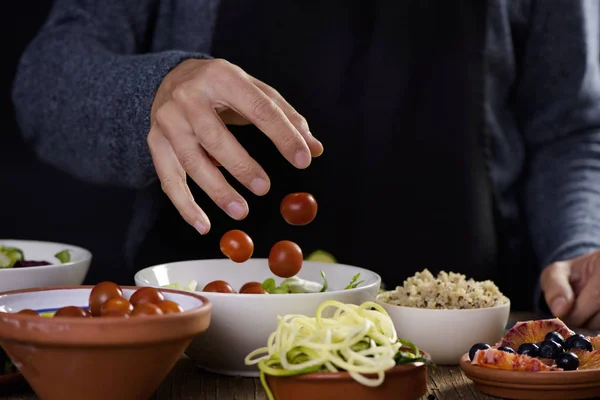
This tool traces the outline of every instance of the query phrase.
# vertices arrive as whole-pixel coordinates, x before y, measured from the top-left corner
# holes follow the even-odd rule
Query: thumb
[[[573,290],[570,284],[571,266],[571,262],[557,262],[545,268],[541,275],[540,280],[541,289],[543,290],[545,299],[551,311],[555,317],[562,318],[566,316],[572,309],[574,301],[574,295]]]

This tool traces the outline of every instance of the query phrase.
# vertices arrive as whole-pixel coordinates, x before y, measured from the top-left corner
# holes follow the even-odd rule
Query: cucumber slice
[[[331,263],[336,263],[337,261],[333,255],[323,250],[317,250],[312,253],[306,258],[306,261],[313,261]]]

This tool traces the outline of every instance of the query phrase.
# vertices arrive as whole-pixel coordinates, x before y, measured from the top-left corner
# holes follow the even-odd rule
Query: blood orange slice
[[[600,350],[600,333],[598,336],[594,337],[588,337],[588,338],[590,341],[594,350]]]
[[[595,350],[590,352],[583,350],[576,350],[572,352],[578,356],[579,360],[579,370],[600,369],[600,350]]]
[[[525,355],[514,354],[505,352],[494,348],[484,350],[478,350],[476,353],[472,364],[490,368],[506,370],[535,372],[540,371],[550,371],[556,369],[545,364],[538,359]]]
[[[557,332],[562,335],[565,339],[575,333],[566,326],[566,324],[557,318],[551,319],[524,321],[518,322],[507,332],[503,338],[496,346],[508,346],[515,350],[522,344],[527,343],[537,343],[543,341],[547,333],[552,332]]]

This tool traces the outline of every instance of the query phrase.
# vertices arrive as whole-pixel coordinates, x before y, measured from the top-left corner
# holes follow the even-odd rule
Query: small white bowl
[[[258,376],[258,369],[254,366],[245,366],[244,359],[247,354],[258,348],[266,346],[269,335],[277,328],[278,316],[289,314],[300,314],[314,316],[319,305],[328,300],[335,300],[351,304],[360,304],[366,301],[374,301],[381,283],[381,277],[372,271],[352,266],[329,263],[305,261],[298,277],[322,283],[321,271],[325,272],[329,285],[329,291],[321,293],[283,294],[232,294],[205,292],[200,293],[211,301],[213,308],[210,327],[193,341],[186,353],[199,366],[209,371],[231,376]],[[251,281],[262,282],[271,276],[279,284],[282,280],[271,273],[266,259],[251,259],[246,262],[237,264],[227,259],[215,259],[178,262],[149,267],[138,272],[135,276],[136,285],[159,287],[175,283],[183,287],[193,280],[197,280],[199,292],[208,283],[214,280],[226,280],[237,292],[244,283]],[[358,272],[363,283],[357,288],[348,290],[342,290]]]
[[[15,247],[22,250],[26,260],[47,261],[53,265],[17,268],[0,268],[0,292],[32,288],[55,286],[74,286],[82,284],[88,272],[92,257],[91,252],[83,248],[67,244],[48,242],[25,240],[0,239],[0,246]],[[66,249],[70,251],[71,258],[70,262],[62,264],[53,256],[57,253]]]
[[[393,321],[399,338],[412,341],[417,347],[430,354],[433,362],[439,365],[458,365],[462,355],[468,352],[474,343],[486,343],[493,345],[501,339],[504,334],[509,317],[510,309],[510,302],[499,306],[475,309],[429,309],[398,306],[381,301],[379,295],[376,302],[384,307]]]

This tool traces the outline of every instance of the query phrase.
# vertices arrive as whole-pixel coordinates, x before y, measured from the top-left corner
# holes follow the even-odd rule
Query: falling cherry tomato
[[[239,293],[243,293],[244,292],[250,287],[255,286],[262,287],[262,284],[259,282],[253,281],[245,283],[239,290]]]
[[[179,313],[184,311],[182,307],[178,304],[175,302],[168,300],[164,300],[156,304],[161,309],[164,314],[177,313]]]
[[[80,307],[72,306],[65,306],[67,307],[63,307],[56,311],[54,315],[54,317],[91,317],[92,315],[90,312]]]
[[[301,269],[303,261],[303,254],[301,248],[296,243],[286,240],[277,242],[271,249],[268,260],[269,267],[272,273],[281,278],[288,278],[296,275]]]
[[[117,310],[123,314],[130,314],[133,310],[133,305],[126,299],[122,297],[116,297],[108,300],[102,305],[101,310],[101,316],[106,316],[107,313]]]
[[[107,301],[112,298],[118,297],[122,297],[123,295],[122,289],[119,286],[112,282],[102,282],[98,284],[91,290],[89,298],[89,303],[90,311],[93,316],[101,316],[101,308],[103,304]]]
[[[134,306],[133,313],[132,311],[132,316],[155,316],[164,314],[162,310],[161,310],[157,304],[151,303],[145,302],[147,303],[140,303]]]
[[[130,297],[129,301],[134,307],[140,304],[149,303],[156,304],[164,300],[164,296],[161,292],[154,288],[150,287],[143,287],[136,290]]]
[[[241,263],[247,261],[252,256],[254,249],[254,244],[249,235],[240,230],[230,230],[223,235],[220,241],[220,248],[222,253],[236,263]]]
[[[299,192],[301,193],[291,193],[284,197],[280,205],[280,211],[283,218],[288,224],[297,226],[306,225],[313,221],[316,216],[318,210],[318,206],[315,198],[310,193]]]
[[[39,316],[38,312],[34,310],[30,309],[24,309],[16,313],[19,314],[24,315]]]
[[[268,292],[260,286],[254,285],[255,286],[250,286],[246,288],[242,291],[240,291],[240,294],[268,294]]]
[[[232,293],[236,293],[235,292],[230,284],[224,281],[220,280],[216,280],[209,283],[204,287],[203,291],[206,292]]]

